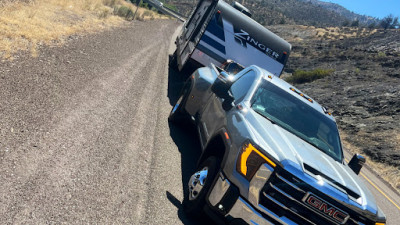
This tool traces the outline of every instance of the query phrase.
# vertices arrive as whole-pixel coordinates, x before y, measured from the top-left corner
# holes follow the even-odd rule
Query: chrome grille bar
[[[282,181],[288,184],[289,185],[293,188],[300,192],[305,193],[303,194],[307,193],[301,189],[291,182],[284,178],[278,174],[276,174],[277,178],[278,178]]]
[[[316,225],[315,223],[311,221],[294,211],[287,207],[283,204],[269,195],[264,192],[263,195],[270,200],[279,206],[283,209],[290,212],[290,213],[295,215],[296,216],[309,223],[310,224]]]

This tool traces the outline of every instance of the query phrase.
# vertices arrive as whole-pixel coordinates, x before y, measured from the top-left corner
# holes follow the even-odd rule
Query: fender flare
[[[221,161],[220,162],[221,168],[222,168],[226,161],[228,157],[229,152],[231,145],[230,135],[225,127],[222,127],[210,140],[205,146],[203,151],[197,163],[197,167],[199,165],[210,156],[214,156],[218,157]],[[212,145],[216,143],[215,142],[223,145],[224,149],[223,155],[219,152],[212,151],[213,146]],[[218,143],[220,141],[222,141],[222,143]]]

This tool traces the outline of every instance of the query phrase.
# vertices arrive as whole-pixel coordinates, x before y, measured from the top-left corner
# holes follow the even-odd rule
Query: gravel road
[[[61,47],[43,47],[39,57],[34,58],[21,54],[13,62],[0,62],[0,224],[57,224],[61,223],[70,224],[197,224],[185,218],[182,212],[183,185],[193,170],[199,151],[193,136],[175,127],[170,127],[167,121],[168,113],[182,83],[180,79],[167,79],[172,74],[168,69],[168,55],[171,51],[171,37],[180,25],[180,22],[156,20],[144,22],[136,21],[119,28],[83,37],[72,37]],[[193,150],[184,154],[180,149]],[[180,164],[184,156],[185,162]]]

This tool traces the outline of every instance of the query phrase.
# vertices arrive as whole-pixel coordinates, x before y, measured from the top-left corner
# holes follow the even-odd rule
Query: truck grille
[[[313,224],[317,225],[326,224],[341,224],[332,217],[312,208],[311,206],[306,204],[303,200],[305,196],[311,193],[331,206],[343,212],[343,211],[349,214],[350,218],[346,220],[344,224],[350,225],[365,224],[371,224],[371,221],[368,221],[346,207],[336,203],[334,200],[324,194],[296,177],[288,172],[283,170],[281,170],[272,174],[269,180],[261,191],[259,204],[271,211],[280,217],[285,217],[299,224]]]

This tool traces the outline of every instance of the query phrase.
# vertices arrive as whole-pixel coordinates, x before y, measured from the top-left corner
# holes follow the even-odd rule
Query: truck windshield
[[[251,101],[253,110],[267,119],[283,128],[309,143],[341,163],[343,156],[337,127],[335,122],[327,117],[327,116],[318,111],[296,97],[288,93],[267,81],[263,81],[262,83],[255,93]]]

